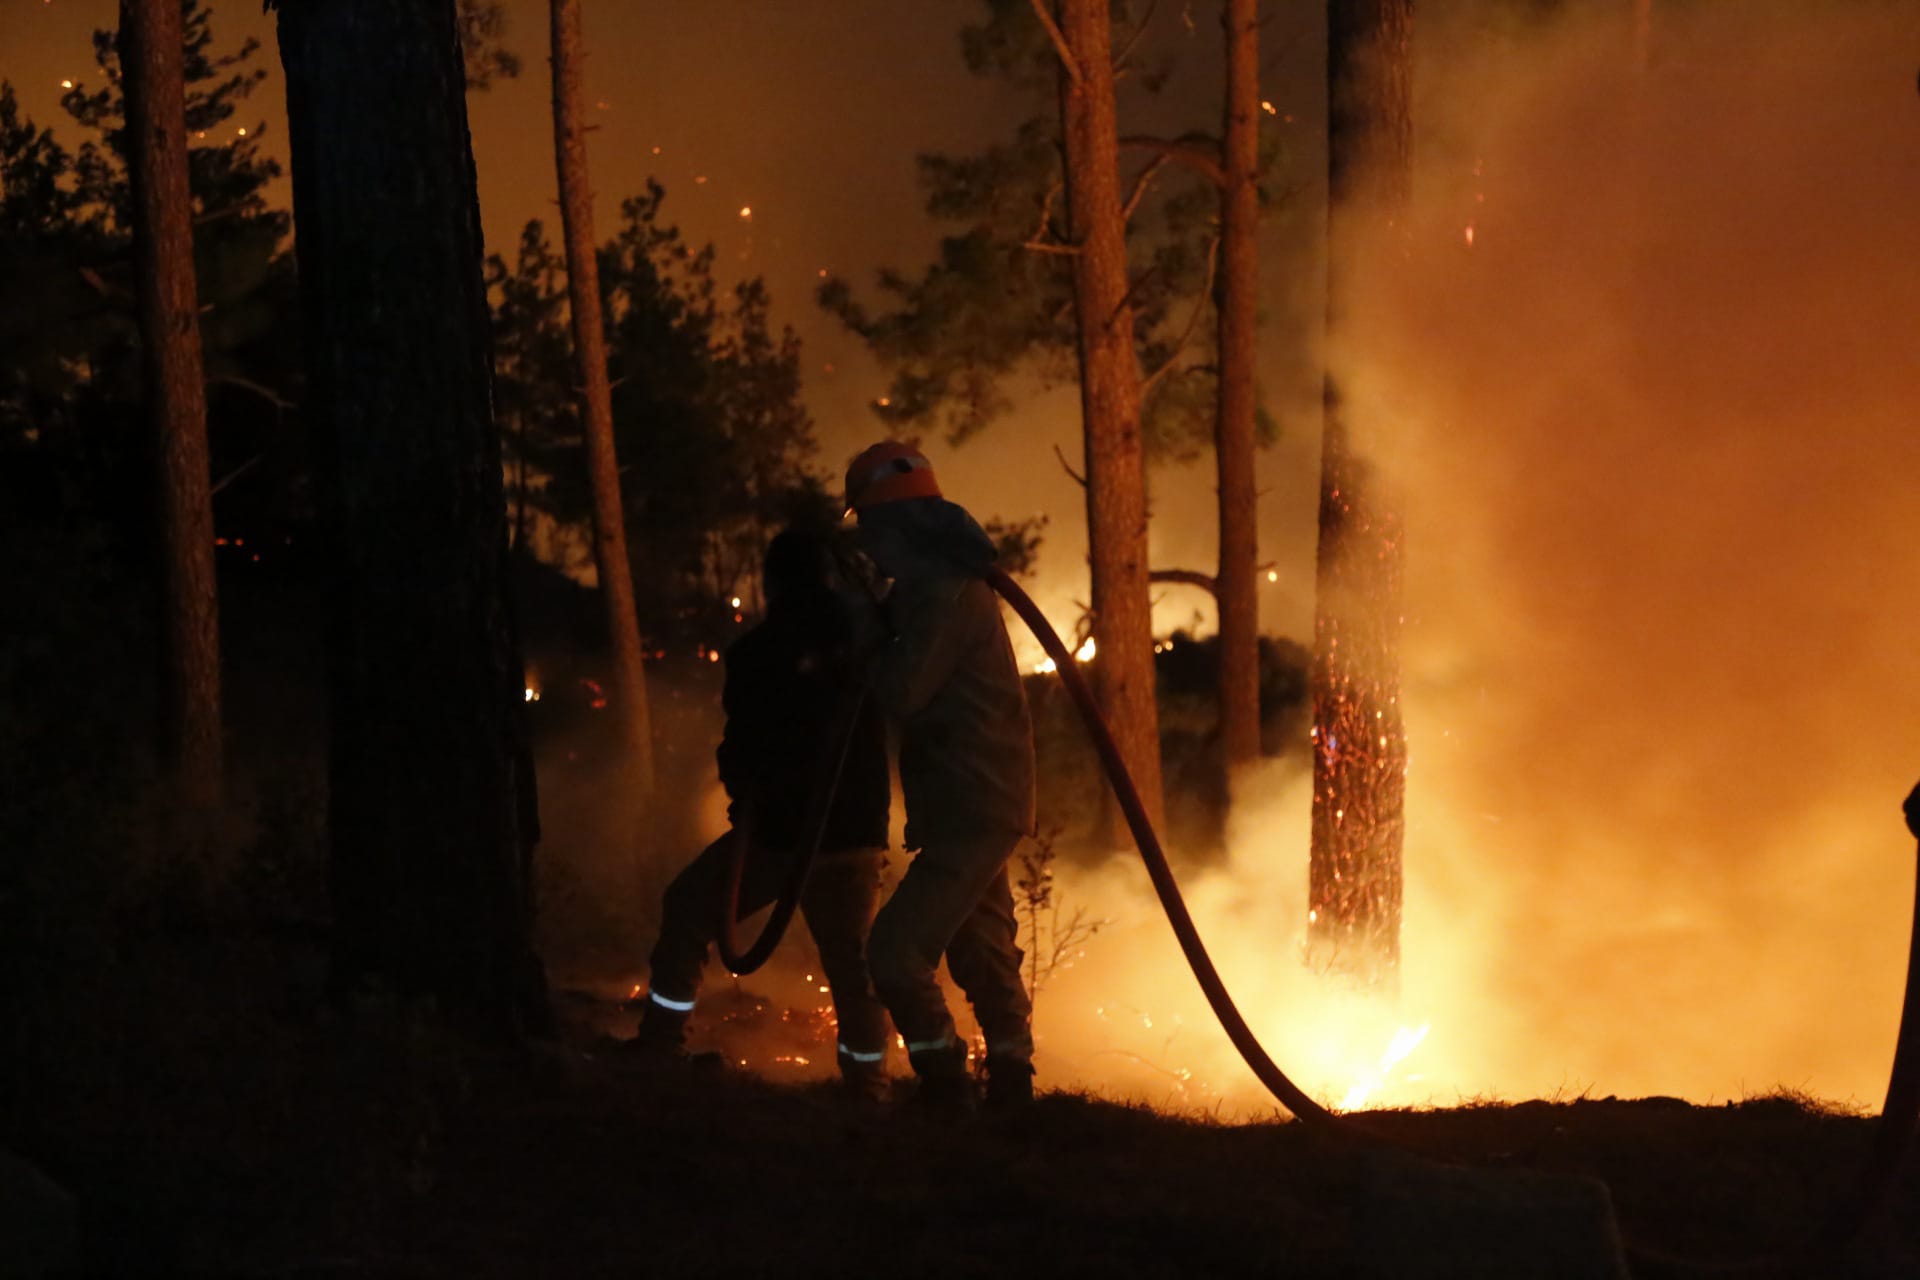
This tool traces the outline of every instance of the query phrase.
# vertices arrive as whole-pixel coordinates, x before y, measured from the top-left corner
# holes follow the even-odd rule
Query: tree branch
[[[1030,251],[1065,256],[1075,256],[1081,251],[1078,246],[1049,241],[1030,240],[1023,243],[1021,247]]]
[[[1217,581],[1213,575],[1196,570],[1174,569],[1155,569],[1150,571],[1148,577],[1150,583],[1168,583],[1188,585],[1200,588],[1217,597],[1218,593]]]
[[[1081,73],[1076,60],[1066,39],[1053,17],[1045,0],[1031,0],[1032,9],[1049,36],[1062,63],[1063,68],[1072,84],[1077,87],[1081,80]]]
[[[1204,590],[1218,598],[1218,581],[1216,576],[1201,571],[1182,569],[1155,569],[1149,571],[1149,582],[1194,586]],[[1256,566],[1255,574],[1263,574],[1272,570],[1275,562],[1269,562]]]
[[[1143,399],[1156,382],[1172,369],[1195,332],[1200,317],[1212,301],[1212,290],[1217,268],[1219,237],[1215,236],[1209,240],[1206,275],[1202,288],[1197,295],[1185,329],[1162,365],[1142,382],[1140,392]]]
[[[1169,160],[1169,156],[1162,154],[1155,156],[1137,177],[1132,191],[1122,209],[1122,224],[1129,222],[1145,194],[1152,179]]]
[[[1121,149],[1153,152],[1162,155],[1199,173],[1223,191],[1227,187],[1226,175],[1219,159],[1217,142],[1197,135],[1176,140],[1144,135],[1130,135],[1118,139]]]
[[[1127,44],[1113,60],[1116,73],[1124,66],[1139,43],[1154,16],[1157,9],[1158,0],[1150,0],[1147,10],[1140,20]]]
[[[1084,476],[1076,472],[1070,464],[1057,442],[1052,448],[1060,464],[1070,478],[1083,489],[1087,487],[1087,482]]]
[[[217,374],[206,377],[207,384],[228,385],[252,392],[270,403],[278,410],[295,410],[298,406],[271,388],[253,380],[234,374]]]
[[[209,492],[209,498],[216,496],[234,482],[262,462],[266,455],[262,453],[253,457],[230,472],[211,486]]]

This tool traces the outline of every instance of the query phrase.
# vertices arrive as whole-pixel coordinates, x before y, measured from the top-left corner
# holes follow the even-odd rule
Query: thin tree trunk
[[[182,15],[178,0],[122,0],[120,50],[125,79],[135,233],[138,254],[137,297],[145,382],[155,458],[163,560],[165,661],[162,696],[162,755],[173,772],[178,798],[201,833],[219,806],[222,788],[220,657],[205,390],[192,234],[185,123]]]
[[[1643,69],[1649,65],[1651,46],[1653,11],[1653,0],[1632,0],[1632,53],[1634,66]]]
[[[1317,563],[1314,679],[1314,785],[1309,906],[1314,960],[1376,981],[1395,982],[1399,960],[1406,743],[1398,694],[1404,551],[1401,512],[1359,450],[1344,408],[1333,361],[1351,354],[1357,337],[1344,328],[1341,307],[1349,266],[1360,252],[1378,252],[1399,233],[1410,188],[1412,0],[1330,0],[1328,11],[1329,173],[1328,270],[1328,348]],[[1387,434],[1380,423],[1361,423],[1364,445],[1378,449]]]
[[[1074,244],[1074,287],[1079,336],[1093,632],[1098,650],[1093,669],[1101,706],[1151,817],[1160,820],[1163,802],[1151,621],[1144,458],[1139,421],[1139,384],[1118,167],[1118,141],[1107,0],[1063,0],[1060,25],[1069,61],[1063,61],[1062,88],[1068,204]]]
[[[594,236],[581,77],[583,55],[579,0],[551,0],[553,110],[558,177],[578,383],[582,390],[584,434],[593,507],[595,556],[612,651],[614,708],[620,718],[635,826],[653,786],[652,745],[645,675],[623,517]]]
[[[1257,566],[1257,499],[1255,477],[1255,330],[1257,317],[1258,131],[1259,104],[1257,0],[1228,0],[1225,15],[1227,78],[1225,102],[1219,319],[1219,391],[1215,438],[1218,479],[1219,563],[1216,577],[1221,649],[1218,693],[1223,759],[1230,784],[1235,771],[1257,760],[1260,753]]]
[[[461,1026],[511,1036],[544,1010],[531,939],[531,855],[539,831],[524,720],[523,673],[506,592],[507,542],[500,439],[492,413],[491,361],[480,224],[454,0],[280,0],[279,41],[286,74],[299,268],[313,419],[330,562],[330,826],[336,996],[377,985],[405,997],[429,997]]]

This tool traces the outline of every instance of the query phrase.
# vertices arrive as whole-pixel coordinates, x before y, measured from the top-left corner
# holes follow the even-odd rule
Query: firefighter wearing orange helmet
[[[894,732],[907,815],[906,847],[918,853],[874,922],[867,949],[874,986],[906,1043],[922,1101],[934,1110],[966,1110],[974,1103],[968,1055],[934,975],[941,958],[973,1007],[986,1041],[987,1103],[1016,1106],[1032,1099],[1031,1001],[1024,985],[1007,864],[1019,841],[1035,829],[1035,777],[1032,729],[1021,677],[997,600],[979,572],[995,555],[992,541],[964,509],[944,499],[929,461],[911,446],[889,440],[855,456],[846,474],[846,506],[859,517],[856,545],[888,582],[882,605],[868,617],[876,633],[870,685]]]

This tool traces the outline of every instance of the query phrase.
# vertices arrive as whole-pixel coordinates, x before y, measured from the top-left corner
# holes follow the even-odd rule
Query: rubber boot
[[[942,1119],[964,1118],[972,1113],[975,1107],[974,1083],[968,1069],[968,1050],[964,1042],[954,1042],[943,1046],[913,1052],[908,1055],[919,1084],[913,1099],[915,1109],[931,1117]]]
[[[999,1112],[1018,1111],[1031,1106],[1034,1100],[1033,1083],[1034,1069],[1030,1062],[1013,1058],[989,1055],[986,1060],[987,1080],[984,1102],[989,1110]]]
[[[669,1009],[657,1003],[649,1001],[644,1010],[634,1039],[631,1044],[635,1053],[666,1058],[684,1056],[689,1012]]]
[[[716,1072],[724,1068],[724,1059],[717,1053],[690,1054],[686,1047],[689,1012],[670,1009],[649,1001],[642,1015],[636,1034],[632,1039],[617,1042],[614,1047],[617,1055],[628,1062]]]
[[[864,1062],[855,1060],[843,1053],[838,1060],[843,1095],[852,1101],[862,1104],[885,1103],[891,1097],[891,1079],[884,1061]]]

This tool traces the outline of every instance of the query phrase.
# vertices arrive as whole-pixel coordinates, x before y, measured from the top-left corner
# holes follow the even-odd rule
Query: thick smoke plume
[[[1197,914],[1282,1062],[1335,1102],[1402,1024],[1433,1031],[1373,1096],[1401,1100],[1594,1092],[1726,1099],[1783,1087],[1878,1107],[1898,1009],[1915,854],[1896,810],[1920,766],[1920,514],[1920,268],[1920,18],[1910,4],[1661,4],[1648,66],[1636,66],[1621,13],[1534,29],[1422,28],[1415,210],[1358,267],[1352,336],[1333,355],[1409,516],[1407,700],[1411,738],[1405,973],[1399,1007],[1331,992],[1299,969],[1306,858],[1303,782],[1242,787],[1231,869],[1196,884]],[[1040,1028],[1069,1076],[1153,1098],[1204,1105],[1252,1100],[1129,864],[1061,887],[1116,924],[1040,999]]]

